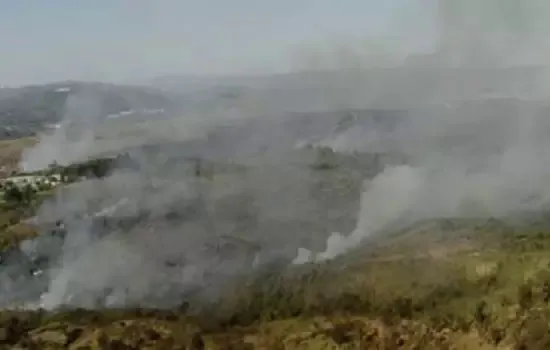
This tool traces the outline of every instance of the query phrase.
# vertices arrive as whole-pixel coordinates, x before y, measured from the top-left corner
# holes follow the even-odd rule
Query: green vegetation
[[[324,264],[297,266],[291,269],[262,271],[224,286],[224,293],[219,300],[182,300],[181,306],[172,310],[111,310],[8,311],[0,312],[0,349],[288,349],[550,349],[550,220],[547,212],[538,217],[524,224],[511,224],[495,219],[446,219],[422,222],[402,231],[371,237],[365,246],[347,256]],[[321,200],[340,206],[357,196],[360,179],[355,171],[348,169],[345,161],[321,150],[321,162],[337,160],[338,167],[322,167],[313,172],[311,185]],[[32,226],[21,222],[22,218],[30,216],[40,200],[41,191],[10,193],[0,207],[0,247],[7,248],[19,241],[37,234]],[[54,166],[44,172],[45,177],[66,171],[70,179],[106,174],[109,161],[94,161],[65,168]],[[225,168],[196,161],[197,175],[210,177]],[[380,160],[372,157],[365,160],[366,165]]]
[[[56,173],[61,174],[62,179],[66,182],[72,182],[77,180],[82,177],[95,177],[100,178],[106,176],[111,168],[116,158],[99,158],[97,159],[93,159],[86,162],[78,163],[63,167],[53,166],[50,173]]]
[[[27,185],[24,191],[20,190],[17,186],[11,186],[4,194],[4,201],[0,203],[0,252],[15,246],[23,240],[36,237],[39,233],[37,229],[33,226],[22,221],[34,215],[41,202],[51,194],[50,192],[37,193]]]
[[[24,204],[30,204],[34,199],[38,193],[38,189],[34,187],[30,184],[27,184],[21,187],[14,184],[9,184],[5,186],[4,193],[4,200],[9,203]]]
[[[291,271],[273,271],[238,281],[229,286],[219,302],[212,304],[190,300],[177,309],[169,311],[133,310],[60,311],[55,313],[35,312],[5,312],[0,315],[0,340],[8,349],[12,346],[46,348],[104,348],[199,349],[202,343],[208,349],[520,349],[549,349],[550,339],[550,232],[539,227],[516,228],[489,221],[485,223],[456,223],[452,231],[428,231],[413,235],[403,234],[391,238],[377,237],[370,246],[361,250],[361,258],[346,257],[323,265],[298,267]]]
[[[64,179],[64,183],[70,183],[78,180],[82,177],[101,177],[106,176],[117,158],[98,158],[86,162],[69,165],[65,167],[52,164],[49,168],[39,171],[13,174],[17,177],[29,177],[20,183],[10,180],[4,182],[1,189],[3,193],[0,205],[0,251],[15,246],[22,240],[38,236],[38,230],[31,225],[21,223],[21,221],[34,215],[43,200],[51,196],[55,189],[54,183]]]
[[[121,156],[115,157],[96,158],[83,162],[74,163],[67,166],[61,166],[54,162],[47,169],[31,172],[18,172],[12,175],[14,176],[32,176],[48,178],[57,175],[65,182],[73,182],[82,177],[96,177],[100,178],[106,176],[112,168],[114,164]]]

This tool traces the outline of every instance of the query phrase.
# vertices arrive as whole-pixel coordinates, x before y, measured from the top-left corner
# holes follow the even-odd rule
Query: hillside
[[[109,84],[80,82],[63,82],[57,83],[16,88],[0,88],[0,139],[14,139],[33,135],[60,122],[63,118],[66,111],[66,102],[68,97],[75,94],[87,96],[94,101],[93,118],[100,117],[104,118],[109,115],[116,115],[122,112],[134,111],[138,114],[148,110],[163,110],[167,113],[172,112],[177,108],[177,100],[167,94],[152,88],[113,85]]]
[[[124,348],[177,349],[470,349],[545,349],[549,346],[550,316],[548,305],[548,254],[550,247],[548,212],[498,219],[476,218],[444,218],[416,222],[400,230],[373,235],[347,255],[326,263],[295,266],[270,264],[223,282],[223,294],[205,287],[206,294],[189,291],[179,296],[177,286],[158,281],[148,300],[154,304],[159,296],[166,304],[179,299],[178,305],[165,308],[104,307],[100,298],[94,301],[98,305],[87,310],[66,306],[53,312],[37,311],[4,311],[0,313],[0,348],[27,347],[77,349],[83,347],[95,349]],[[108,180],[99,187],[90,182],[77,183],[60,190],[58,195],[70,200],[39,214],[39,220],[54,221],[68,210],[77,217],[104,208],[112,208],[98,217],[92,231],[104,240],[89,247],[92,253],[96,248],[104,260],[117,264],[116,256],[136,262],[128,249],[142,244],[150,256],[164,256],[162,242],[170,228],[183,229],[190,238],[189,228],[199,229],[190,222],[206,224],[215,216],[215,231],[232,235],[219,249],[225,252],[226,266],[238,266],[231,254],[243,254],[248,250],[246,242],[259,239],[264,248],[277,248],[259,233],[281,236],[280,228],[285,227],[285,244],[295,241],[305,245],[313,232],[321,236],[332,230],[349,231],[354,219],[361,177],[371,166],[360,161],[360,155],[337,154],[319,160],[331,162],[328,167],[317,167],[316,149],[305,149],[288,158],[287,165],[251,162],[246,166],[203,163],[205,194],[203,205],[180,193],[168,199],[165,194],[181,191],[174,175],[183,174],[174,161],[150,174],[154,183],[150,189],[141,188],[131,176]],[[270,187],[276,191],[282,178],[304,181],[294,184],[285,205],[297,204],[304,194],[298,191],[304,184],[315,195],[318,213],[309,212],[303,221],[305,205],[293,208],[294,216],[287,216],[284,223],[261,218],[255,221],[245,216],[253,214],[241,186],[257,177],[264,180],[263,172],[254,174],[259,164],[279,182]],[[1,238],[28,239],[37,234],[16,223],[23,213],[10,210]],[[285,203],[273,204],[286,196],[275,196],[264,183],[264,194],[251,192],[256,199],[264,199],[271,209],[283,209]],[[89,306],[86,295],[99,291],[84,290],[71,301]],[[43,231],[40,250],[51,254],[47,231]],[[305,177],[287,172],[298,166],[310,174]],[[140,277],[134,276],[134,281],[149,282],[146,270],[141,270]],[[317,237],[307,247],[322,249]],[[115,200],[127,195],[131,199],[122,205]],[[343,217],[327,217],[336,208]],[[39,273],[33,288],[45,282]],[[169,269],[178,268],[178,259],[170,262]],[[90,273],[82,281],[92,280],[99,277]],[[205,208],[213,216],[201,217]],[[94,259],[96,268],[100,270],[102,263]],[[151,228],[158,230],[151,241]],[[18,283],[27,283],[21,274]]]
[[[144,82],[144,85],[183,93],[193,101],[209,101],[222,99],[236,101],[240,106],[261,111],[260,115],[275,112],[325,111],[342,107],[357,109],[371,108],[376,109],[404,109],[461,100],[483,100],[489,98],[540,98],[546,95],[545,84],[541,78],[548,75],[548,70],[545,66],[521,65],[504,68],[450,68],[430,61],[430,57],[420,56],[410,56],[407,64],[401,67],[304,71],[266,75],[246,76],[163,76]]]
[[[373,239],[370,246],[361,249],[361,260],[353,259],[351,264],[343,260],[320,266],[308,266],[294,270],[271,270],[248,281],[241,281],[226,287],[221,299],[211,303],[201,298],[188,300],[173,310],[128,309],[68,310],[54,312],[5,311],[1,314],[0,323],[3,334],[0,341],[6,349],[15,347],[112,349],[116,348],[179,349],[420,349],[547,349],[549,345],[550,317],[548,306],[548,241],[547,227],[513,228],[502,222],[480,222],[468,223],[455,222],[453,230],[430,225],[414,229],[392,239]]]
[[[326,108],[319,110],[258,110],[257,118],[217,119],[210,124],[184,116],[159,120],[131,114],[101,119],[126,107],[112,90],[108,90],[104,109],[98,109],[99,123],[84,155],[126,153],[107,168],[89,169],[81,163],[45,169],[45,173],[71,171],[71,182],[21,199],[6,198],[0,207],[0,297],[0,348],[192,349],[548,349],[550,345],[549,270],[550,233],[547,154],[549,122],[546,103],[514,97],[458,100],[403,108]],[[336,247],[344,250],[329,260],[298,259],[306,249],[316,258]],[[4,149],[16,158],[13,148],[31,144],[30,140],[5,141]],[[229,94],[220,105],[236,103],[242,96]],[[72,148],[70,140],[63,139],[53,148]],[[153,108],[156,104],[143,101],[139,106]]]

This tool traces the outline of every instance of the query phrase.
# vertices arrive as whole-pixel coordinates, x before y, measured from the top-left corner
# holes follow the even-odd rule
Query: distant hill
[[[0,88],[0,139],[12,139],[32,135],[59,122],[64,116],[67,98],[72,94],[78,94],[92,97],[97,103],[96,113],[101,117],[149,113],[156,112],[168,113],[178,108],[177,99],[155,88],[106,84],[101,83],[75,82],[71,81],[40,85],[25,86],[18,88]]]
[[[466,100],[492,98],[525,98],[543,98],[547,95],[546,80],[550,72],[547,67],[537,66],[517,66],[505,68],[459,68],[441,67],[431,63],[427,57],[417,57],[409,60],[405,66],[393,68],[352,69],[317,71],[307,71],[255,76],[210,76],[176,75],[159,77],[144,83],[147,85],[166,90],[180,92],[190,97],[194,101],[220,98],[231,99],[245,105],[250,105],[265,115],[272,111],[283,112],[325,111],[343,108],[405,109],[436,103],[442,103],[454,100]]]

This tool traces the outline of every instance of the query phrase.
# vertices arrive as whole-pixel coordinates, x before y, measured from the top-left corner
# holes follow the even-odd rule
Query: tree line
[[[108,175],[114,164],[124,156],[120,156],[112,158],[100,158],[94,159],[84,162],[71,164],[67,166],[61,166],[54,162],[47,169],[35,172],[13,174],[14,177],[19,176],[34,176],[38,178],[35,182],[24,181],[20,186],[14,181],[9,179],[0,186],[3,191],[3,199],[7,202],[11,203],[28,204],[34,200],[39,192],[47,191],[53,188],[55,182],[64,183],[71,183],[77,181],[82,178],[102,178]]]

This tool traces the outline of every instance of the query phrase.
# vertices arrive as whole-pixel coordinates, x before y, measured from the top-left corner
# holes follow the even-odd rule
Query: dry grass
[[[10,175],[12,171],[18,169],[20,158],[21,160],[21,155],[24,149],[35,145],[39,140],[35,137],[27,137],[14,140],[0,140],[0,168],[3,168],[1,176],[6,176]]]
[[[418,253],[427,248],[417,247],[417,252],[403,251],[399,259],[373,260],[368,249],[364,251],[365,259],[342,260],[321,266],[303,266],[292,270],[270,271],[228,286],[222,299],[210,305],[190,300],[191,308],[168,311],[141,310],[67,311],[55,313],[6,313],[0,317],[0,342],[5,331],[6,346],[35,346],[39,348],[143,349],[400,349],[549,349],[550,342],[550,233],[542,232],[526,235],[522,232],[493,238],[490,250],[484,240],[474,241],[466,248],[446,251],[445,257]],[[377,247],[377,254],[383,254],[385,248]],[[481,236],[483,229],[474,233]]]

